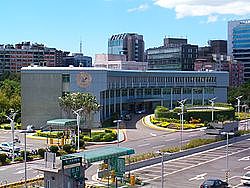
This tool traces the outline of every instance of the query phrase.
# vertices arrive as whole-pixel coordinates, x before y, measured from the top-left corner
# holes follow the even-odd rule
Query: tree
[[[67,113],[69,117],[71,111],[74,110],[80,109],[81,108],[83,109],[82,113],[86,118],[87,126],[90,127],[91,127],[92,120],[91,117],[92,113],[94,113],[100,110],[100,106],[101,107],[97,100],[95,96],[94,96],[89,93],[81,93],[77,92],[79,93],[69,93],[62,97],[59,97],[59,104]]]
[[[238,87],[233,87],[229,88],[228,97],[228,102],[234,105],[237,105],[237,102],[236,97],[241,96],[243,96],[241,100],[241,104],[243,104],[243,103],[248,105],[249,107],[250,105],[250,81],[247,82]]]

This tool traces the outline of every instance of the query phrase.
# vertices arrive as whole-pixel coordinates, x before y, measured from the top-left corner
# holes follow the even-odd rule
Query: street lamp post
[[[79,109],[75,111],[74,109],[73,112],[73,113],[77,115],[77,121],[78,133],[77,136],[78,134],[77,146],[77,150],[80,151],[80,117],[81,119],[80,112],[84,109],[82,108]]]
[[[27,188],[27,146],[26,141],[27,143],[26,138],[26,134],[29,133],[33,132],[33,126],[29,125],[26,130],[21,131],[21,133],[24,133],[24,168],[25,188]]]
[[[221,135],[226,135],[227,144],[226,149],[226,182],[228,183],[229,178],[228,180],[229,167],[228,154],[229,139],[229,134],[230,136],[235,134],[232,132],[222,132]]]
[[[181,144],[180,151],[182,151],[183,139],[183,131],[184,117],[184,103],[185,103],[187,99],[183,99],[183,100],[177,102],[180,104],[181,108]]]
[[[164,159],[165,155],[170,155],[170,153],[166,152],[166,153],[159,151],[155,152],[161,156],[161,188],[164,188]]]
[[[115,120],[112,122],[117,124],[117,145],[119,148],[119,125],[122,120],[118,119],[120,120]]]
[[[236,96],[237,101],[238,113],[238,117],[239,119],[240,107],[240,99],[244,96],[238,96],[237,98]]]
[[[211,101],[212,109],[212,123],[214,120],[214,102],[216,99],[216,97],[209,100],[210,103]]]
[[[16,112],[15,112],[12,110],[11,109],[12,115],[10,116],[4,116],[7,117],[8,120],[10,120],[10,124],[12,133],[12,162],[14,162],[14,157],[15,159],[14,153],[15,155],[14,151],[15,153],[14,148],[14,130],[15,122],[14,122],[16,114],[18,113]]]

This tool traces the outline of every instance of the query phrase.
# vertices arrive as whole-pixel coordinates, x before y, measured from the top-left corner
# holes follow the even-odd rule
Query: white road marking
[[[240,159],[237,160],[239,161],[246,161],[250,160],[250,156],[246,156],[248,157],[244,157]]]
[[[166,142],[176,140],[175,138],[171,139],[163,140]]]
[[[165,147],[165,145],[159,145],[157,146],[151,147],[155,149]]]
[[[203,173],[203,174],[196,175],[195,177],[189,179],[189,181],[198,180],[206,179],[203,177],[207,175],[207,173]]]
[[[250,166],[248,166],[243,169],[246,170],[250,169]]]
[[[143,147],[151,144],[149,143],[144,144],[138,145],[138,147]]]
[[[199,166],[205,164],[221,159],[226,157],[223,155],[221,156],[207,161],[201,162],[201,163],[189,166],[186,167],[172,172],[168,174],[163,175],[165,176],[170,175],[186,170]],[[219,148],[223,148],[226,146],[222,146],[217,148],[216,148],[206,151],[202,152],[197,154],[197,153],[192,155],[186,156],[176,159],[169,161],[166,162],[166,163],[177,160],[180,160],[184,158],[191,158],[189,157],[193,156],[203,153],[209,153],[209,151],[213,151]],[[233,155],[249,150],[250,148],[246,148],[236,152],[230,153],[229,156]],[[141,168],[141,169],[134,170],[131,172],[134,172],[144,169],[150,168],[156,166],[160,165],[159,164],[156,164],[149,166]],[[144,182],[148,182],[153,181],[162,177],[156,177],[152,179],[151,179],[147,181],[147,180]]]
[[[150,135],[155,137],[156,136],[158,135],[154,133],[150,133]]]

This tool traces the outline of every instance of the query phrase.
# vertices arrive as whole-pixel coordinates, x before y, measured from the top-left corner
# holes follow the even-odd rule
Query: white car
[[[248,172],[244,174],[241,178],[241,183],[244,185],[250,185],[250,171],[248,171]]]
[[[13,146],[12,143],[6,142],[4,142],[0,144],[0,150],[7,151],[8,152],[12,152],[13,147],[11,146]],[[15,152],[19,152],[20,151],[20,147],[18,147],[14,145],[14,150]]]

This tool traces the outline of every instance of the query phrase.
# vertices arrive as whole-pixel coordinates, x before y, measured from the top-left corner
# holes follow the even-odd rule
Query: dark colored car
[[[225,182],[219,179],[209,179],[205,181],[204,181],[202,185],[201,184],[200,188],[228,188],[228,183]]]

